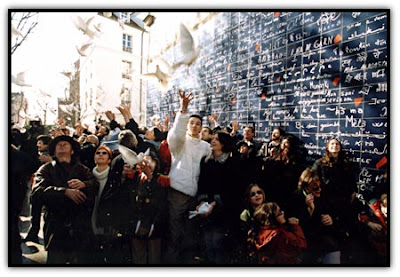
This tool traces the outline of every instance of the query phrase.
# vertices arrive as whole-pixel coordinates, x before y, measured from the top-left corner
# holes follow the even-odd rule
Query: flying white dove
[[[22,37],[23,36],[21,32],[12,24],[11,25],[12,35],[17,36],[17,37],[20,36]]]
[[[103,28],[103,24],[99,22],[100,23],[98,23],[94,25],[93,26],[99,34],[102,34],[103,33],[102,28]]]
[[[88,52],[89,48],[94,44],[90,41],[85,43],[80,47],[76,46],[78,52],[81,56],[85,56],[85,58],[88,54]]]
[[[119,151],[125,163],[127,163],[132,169],[133,167],[133,166],[143,161],[145,154],[143,153],[136,154],[134,151],[122,145],[119,145]]]
[[[168,90],[169,86],[169,81],[172,77],[172,76],[166,73],[161,70],[159,65],[157,63],[156,67],[156,71],[152,73],[149,73],[143,74],[140,76],[144,79],[157,79],[158,81],[160,91],[161,90]]]
[[[86,20],[79,16],[76,16],[73,20],[74,25],[81,31],[91,39],[95,39],[95,37],[100,37],[101,33],[96,30],[94,30],[90,27],[92,27],[92,21],[94,20],[95,16],[92,17]]]
[[[172,66],[174,70],[175,70],[182,65],[186,65],[188,71],[188,69],[194,61],[198,58],[201,48],[198,46],[196,47],[194,40],[191,34],[185,25],[181,23],[180,26],[180,37],[181,49],[184,55],[183,59]]]
[[[12,82],[19,86],[26,87],[30,87],[33,85],[29,83],[28,83],[26,79],[27,75],[27,71],[22,72],[18,73],[16,77],[12,75]]]
[[[73,74],[72,72],[68,71],[62,71],[64,72],[59,72],[68,78],[71,79]]]

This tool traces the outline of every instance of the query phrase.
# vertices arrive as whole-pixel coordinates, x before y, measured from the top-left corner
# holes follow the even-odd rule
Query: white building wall
[[[126,25],[124,31],[117,21],[97,15],[95,24],[100,23],[103,34],[94,41],[93,51],[86,57],[81,57],[80,82],[80,104],[82,121],[90,125],[100,116],[105,119],[105,111],[110,110],[116,114],[118,122],[123,123],[123,119],[116,107],[122,103],[122,99],[128,99],[126,95],[121,97],[121,88],[124,86],[130,89],[131,111],[137,121],[140,122],[139,113],[140,115],[140,81],[137,77],[131,80],[126,79],[122,77],[123,69],[123,61],[128,61],[132,63],[136,75],[140,74],[140,65],[141,31]],[[123,50],[123,33],[132,36],[131,44],[132,54]]]

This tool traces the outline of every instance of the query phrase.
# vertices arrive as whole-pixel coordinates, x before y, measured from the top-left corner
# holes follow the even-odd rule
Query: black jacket
[[[32,194],[32,198],[43,204],[46,207],[44,233],[46,250],[55,247],[59,250],[69,248],[80,247],[92,233],[90,218],[93,210],[95,197],[97,195],[99,184],[87,167],[73,160],[69,163],[61,163],[56,160],[42,165],[36,173]],[[77,205],[72,200],[65,196],[65,191],[68,187],[67,181],[72,179],[78,179],[85,183],[86,187],[81,191],[85,193],[87,199],[83,204]]]

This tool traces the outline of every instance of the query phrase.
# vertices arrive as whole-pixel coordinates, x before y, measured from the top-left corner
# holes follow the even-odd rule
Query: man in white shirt
[[[182,262],[181,257],[183,250],[182,241],[186,238],[193,238],[192,229],[189,222],[187,211],[195,209],[196,205],[195,197],[197,193],[201,159],[209,154],[211,150],[209,144],[201,139],[200,134],[202,127],[201,117],[198,115],[191,115],[187,114],[187,109],[190,102],[194,97],[190,92],[187,96],[185,92],[179,90],[180,104],[180,110],[177,114],[172,129],[169,131],[167,139],[171,154],[172,160],[171,169],[169,174],[171,186],[168,194],[169,210],[169,217],[170,237],[168,249],[168,262],[173,263]],[[192,257],[183,257],[187,259]]]

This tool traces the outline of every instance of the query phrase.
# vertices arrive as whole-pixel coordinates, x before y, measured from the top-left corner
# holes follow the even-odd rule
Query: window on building
[[[131,75],[132,63],[128,61],[122,61],[122,78],[127,79],[131,79]]]
[[[123,51],[125,51],[131,53],[132,53],[132,46],[131,48],[132,42],[132,36],[125,34],[123,34]]]
[[[122,22],[127,23],[130,21],[130,13],[126,12],[121,12],[120,19]]]

